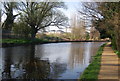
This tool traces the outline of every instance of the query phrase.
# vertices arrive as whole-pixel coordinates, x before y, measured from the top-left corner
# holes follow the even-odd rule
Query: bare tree
[[[100,34],[98,30],[97,30],[93,27],[91,27],[90,32],[90,39],[94,40],[98,40],[100,38]]]
[[[13,12],[14,9],[17,9],[18,4],[16,3],[18,2],[3,2],[4,10],[3,11],[6,15],[7,16],[3,24],[2,23],[2,28],[6,29],[10,31],[12,30],[12,28],[14,21],[17,15],[18,17],[19,14],[14,15]]]
[[[64,17],[66,16],[57,9],[60,8],[65,8],[65,4],[62,2],[49,2],[45,1],[47,2],[23,2],[21,3],[22,7],[18,8],[22,11],[24,17],[23,18],[23,19],[28,25],[31,29],[31,38],[34,39],[37,32],[40,30],[52,25],[53,26],[61,26],[65,25],[66,20],[67,22],[67,17]]]
[[[74,15],[72,19],[71,25],[72,29],[72,39],[77,40],[81,40],[85,39],[86,35],[86,32],[85,34],[86,30],[85,25],[85,21],[83,20],[79,20],[77,16],[78,15]]]

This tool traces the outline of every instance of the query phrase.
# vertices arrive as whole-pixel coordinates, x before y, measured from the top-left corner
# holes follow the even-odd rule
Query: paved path
[[[97,81],[120,81],[120,74],[119,76],[120,70],[120,60],[117,55],[116,55],[112,49],[109,45],[111,44],[109,42],[105,47],[103,53],[102,54],[101,63],[101,67],[98,77],[99,80]]]

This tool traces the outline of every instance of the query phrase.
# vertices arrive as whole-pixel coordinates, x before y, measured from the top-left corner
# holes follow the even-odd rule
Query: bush
[[[120,51],[115,50],[114,52],[118,55],[119,59],[120,57]]]

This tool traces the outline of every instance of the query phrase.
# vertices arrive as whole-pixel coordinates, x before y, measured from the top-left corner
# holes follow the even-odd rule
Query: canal
[[[44,79],[48,78],[53,79],[78,79],[87,66],[89,65],[92,58],[96,53],[98,49],[104,42],[70,42],[68,43],[53,43],[36,45],[22,46],[10,47],[4,48],[0,48],[1,53],[0,58],[1,59],[0,62],[0,73],[1,73],[0,77],[3,79]]]

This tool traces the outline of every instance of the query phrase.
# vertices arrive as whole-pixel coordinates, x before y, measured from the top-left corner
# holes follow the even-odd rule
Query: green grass
[[[118,56],[120,59],[120,51],[114,50],[114,51]]]
[[[82,75],[81,75],[79,80],[82,81],[96,81],[98,78],[98,76],[100,68],[101,61],[101,57],[103,50],[103,49],[105,45],[106,44],[102,45],[99,49],[96,54],[96,56],[94,56],[92,61],[90,65],[86,68]]]
[[[114,51],[118,56],[120,59],[120,51],[116,50],[117,49],[115,45],[112,43],[112,48]]]
[[[30,40],[26,39],[2,39],[1,41],[0,39],[0,43],[6,43],[10,44],[8,43],[21,44],[26,44],[29,43],[27,44],[32,43],[36,43],[49,42],[47,40],[41,39]]]

